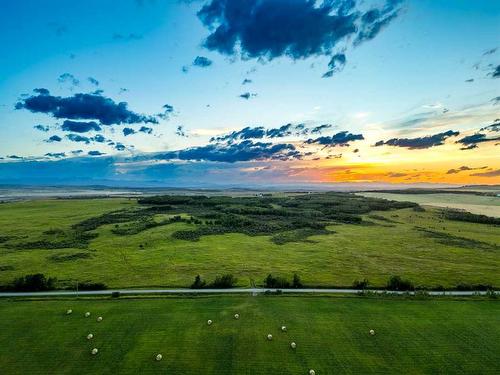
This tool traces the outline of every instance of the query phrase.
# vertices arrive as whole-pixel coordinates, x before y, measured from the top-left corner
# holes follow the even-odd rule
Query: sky
[[[149,186],[175,187],[341,185],[390,184],[394,186],[422,186],[430,184],[500,184],[500,1],[398,0],[207,0],[203,1],[145,0],[27,1],[4,0],[0,16],[0,184],[21,184]]]

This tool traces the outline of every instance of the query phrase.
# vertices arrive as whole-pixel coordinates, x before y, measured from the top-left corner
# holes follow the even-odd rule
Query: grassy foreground
[[[270,296],[212,296],[188,298],[176,297],[156,299],[0,301],[0,366],[2,374],[201,374],[307,374],[311,367],[319,374],[423,374],[497,374],[500,370],[500,302],[493,300],[421,300],[369,298]],[[153,359],[157,353],[163,354],[163,360],[158,362]],[[95,346],[100,352],[94,357],[90,352]],[[281,325],[287,325],[288,333],[280,332]],[[87,333],[94,333],[94,340],[86,340]],[[291,340],[297,343],[296,351],[290,348]],[[272,342],[266,339],[268,332],[274,336]],[[72,315],[64,314],[68,308],[74,309]],[[83,317],[86,310],[92,313],[90,318]],[[232,317],[235,313],[242,315],[238,321]],[[103,322],[96,322],[96,316],[103,316]],[[208,318],[214,321],[212,327],[206,324]],[[368,335],[371,328],[377,332],[375,336]]]
[[[80,199],[68,200],[27,201],[0,205],[0,284],[10,283],[16,277],[36,273],[58,278],[62,286],[74,286],[76,281],[103,282],[110,288],[163,286],[188,287],[198,273],[209,282],[219,275],[232,272],[238,279],[238,286],[259,285],[268,274],[290,278],[296,271],[307,286],[351,286],[354,280],[367,278],[373,286],[384,286],[391,275],[399,275],[410,280],[416,285],[453,287],[460,283],[500,285],[500,226],[444,220],[434,211],[416,212],[410,209],[375,212],[363,216],[363,224],[341,224],[328,226],[329,233],[291,241],[283,245],[274,243],[269,235],[250,236],[242,233],[232,233],[204,236],[196,242],[171,237],[176,231],[196,228],[196,224],[181,222],[147,229],[136,234],[120,235],[113,233],[115,225],[104,225],[91,232],[94,236],[83,248],[29,248],[16,246],[23,243],[31,243],[52,237],[43,233],[55,229],[66,232],[74,224],[104,213],[137,206],[136,200],[118,199]]]

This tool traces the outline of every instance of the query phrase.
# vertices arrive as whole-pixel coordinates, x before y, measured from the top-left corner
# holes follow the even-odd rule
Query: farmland
[[[319,374],[351,373],[355,374],[448,373],[494,374],[500,371],[498,356],[500,349],[500,305],[497,300],[477,299],[430,299],[338,297],[258,296],[209,296],[189,298],[177,297],[148,299],[117,299],[0,301],[1,318],[0,323],[0,365],[4,374],[96,374],[154,374],[158,373],[193,374],[306,374],[312,368]],[[95,357],[90,354],[93,347],[100,349]],[[164,357],[161,361],[153,360],[158,352]],[[297,342],[296,350],[289,348],[292,341]],[[286,334],[280,331],[282,324],[288,328]],[[95,336],[91,341],[85,338],[90,332]],[[270,332],[274,336],[271,342],[265,338]],[[96,322],[96,316],[103,316],[103,322]],[[240,314],[240,320],[233,319],[235,312]],[[89,318],[83,317],[86,311],[92,312]],[[213,319],[213,325],[207,326],[207,319]],[[376,332],[374,336],[369,335],[370,328]],[[70,307],[74,314],[65,314]]]
[[[500,230],[498,225],[447,220],[436,209],[416,210],[415,206],[340,194],[315,194],[315,196],[242,198],[197,198],[193,201],[165,198],[142,202],[126,198],[37,200],[0,204],[0,285],[27,274],[42,273],[49,277],[56,277],[58,288],[74,288],[77,282],[104,283],[108,288],[127,287],[189,287],[197,274],[209,282],[221,274],[233,274],[237,279],[237,286],[261,285],[268,274],[289,278],[296,272],[305,285],[312,287],[352,286],[353,281],[367,279],[373,287],[384,287],[390,275],[399,275],[410,280],[417,286],[454,288],[459,283],[500,285],[498,270],[500,266],[499,246]]]

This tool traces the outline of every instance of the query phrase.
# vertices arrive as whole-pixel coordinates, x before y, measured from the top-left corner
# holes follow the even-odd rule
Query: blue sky
[[[476,134],[499,118],[499,106],[491,101],[499,95],[499,81],[493,74],[499,63],[500,3],[496,1],[376,1],[354,2],[347,15],[359,14],[356,31],[331,43],[342,30],[328,24],[322,35],[322,51],[292,48],[308,42],[301,39],[300,33],[286,33],[286,25],[280,22],[259,25],[266,17],[256,18],[241,34],[235,53],[223,52],[223,42],[211,47],[203,43],[222,19],[210,23],[197,13],[203,8],[222,4],[227,9],[236,2],[229,0],[191,1],[132,0],[116,1],[13,1],[3,1],[0,16],[0,129],[1,149],[0,182],[30,181],[30,169],[46,165],[59,171],[66,183],[82,180],[73,167],[82,163],[112,165],[102,172],[91,174],[83,179],[126,182],[130,179],[188,185],[207,175],[207,184],[217,182],[220,170],[239,178],[233,183],[286,182],[449,182],[446,172],[470,160],[469,169],[487,166],[487,176],[474,176],[480,172],[459,173],[452,182],[499,183],[496,133],[490,128],[473,150],[460,150],[460,137]],[[201,156],[197,159],[158,158],[154,154],[209,146],[211,137],[248,127],[276,128],[289,123],[302,124],[309,128],[323,124],[333,125],[324,136],[332,136],[340,132],[363,135],[363,141],[302,150],[304,138],[293,135],[284,139],[267,139],[268,147],[285,142],[300,150],[301,156],[263,155],[224,162]],[[46,88],[53,97],[70,98],[78,94],[98,95],[116,103],[125,102],[132,113],[158,117],[158,124],[135,123],[103,125],[100,131],[78,133],[91,140],[87,143],[72,141],[62,126],[65,118],[31,108],[24,101],[37,88]],[[257,11],[262,7],[265,17],[275,10],[279,21],[296,20],[293,10],[307,5],[306,0],[248,0],[248,8]],[[381,147],[372,147],[377,142],[395,138],[416,139],[443,133],[450,130],[460,133],[426,148],[411,149],[385,144]],[[384,23],[378,32],[358,45],[354,42],[363,32],[363,16],[375,8]],[[284,52],[263,53],[280,41],[267,37],[275,32],[285,37],[290,48]],[[345,55],[345,63],[327,79],[323,77],[334,54]],[[320,17],[312,9],[311,23],[294,25],[317,36]],[[423,177],[412,176],[398,160],[414,164]],[[206,67],[192,65],[197,56],[206,58],[212,63]],[[74,115],[70,120],[89,121],[99,117]],[[166,103],[174,108],[167,116],[158,116]],[[123,135],[124,127],[135,130],[137,134]],[[347,171],[352,176],[358,170],[358,180],[336,171]],[[91,150],[103,154],[98,158],[87,155]],[[150,134],[138,130],[143,126],[152,127]],[[39,124],[50,129],[44,132],[33,128]],[[348,0],[331,2],[336,5],[349,4]],[[221,145],[216,152],[225,152],[228,145]],[[61,141],[47,142],[55,134]],[[97,134],[105,137],[105,142],[96,141]],[[259,40],[259,29],[267,33]],[[333,6],[330,15],[341,11]],[[327,5],[317,2],[315,10]],[[390,174],[406,175],[391,179]],[[225,22],[231,22],[227,10]],[[47,174],[44,181],[54,179]],[[250,94],[247,100],[239,95]]]

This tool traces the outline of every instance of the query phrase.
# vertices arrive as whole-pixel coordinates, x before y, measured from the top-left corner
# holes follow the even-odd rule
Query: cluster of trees
[[[267,288],[279,289],[298,288],[302,288],[303,285],[299,276],[296,272],[294,274],[291,282],[284,277],[274,276],[270,273],[264,280],[264,286]]]
[[[442,211],[444,218],[450,220],[461,221],[475,223],[487,224],[496,225],[500,225],[500,218],[491,217],[484,215],[475,214],[465,211],[447,209]]]
[[[202,279],[200,275],[197,275],[191,287],[193,289],[211,288],[220,289],[231,288],[235,286],[237,282],[237,278],[236,278],[231,274],[226,274],[221,276],[216,276],[213,282],[208,284]]]
[[[55,290],[56,278],[48,277],[41,273],[36,274],[32,274],[26,275],[22,277],[16,278],[11,284],[0,287],[1,290],[9,291],[22,292],[31,292],[44,291]]]

